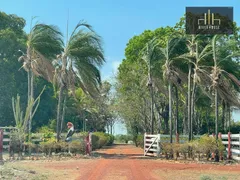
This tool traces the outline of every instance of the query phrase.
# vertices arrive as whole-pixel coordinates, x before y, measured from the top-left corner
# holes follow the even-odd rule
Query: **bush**
[[[79,153],[84,154],[85,152],[85,143],[82,141],[73,141],[69,143],[69,149],[71,153],[75,154]]]
[[[169,157],[172,158],[173,154],[173,144],[169,143],[161,143],[161,147],[162,151],[165,155],[166,159],[169,159]]]
[[[139,147],[144,148],[144,135],[137,135],[135,142],[136,146]]]
[[[56,144],[55,138],[50,138],[52,139],[48,139],[48,141],[44,141],[40,143],[40,150],[47,155],[50,155],[48,156],[52,155],[52,152],[55,151],[55,142]]]
[[[97,150],[98,149],[102,147],[107,144],[108,140],[108,137],[105,133],[101,132],[95,132],[94,134],[99,137],[98,144]]]
[[[92,150],[98,149],[99,147],[99,137],[97,135],[93,134],[92,135]]]
[[[98,149],[102,147],[107,145],[108,146],[113,144],[114,140],[114,136],[112,135],[101,132],[94,132],[92,135],[92,148],[93,150]]]
[[[108,141],[106,145],[109,146],[113,145],[115,137],[113,135],[109,134],[107,134],[108,138],[109,136]]]
[[[46,126],[42,126],[38,131],[38,132],[43,134],[42,137],[42,141],[45,142],[49,141],[50,139],[54,138],[54,131],[48,127]]]

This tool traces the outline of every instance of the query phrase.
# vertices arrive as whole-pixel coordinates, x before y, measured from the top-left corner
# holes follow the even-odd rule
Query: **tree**
[[[60,138],[60,129],[61,119],[64,119],[64,111],[65,103],[62,101],[66,102],[65,99],[69,89],[74,96],[75,92],[75,86],[78,86],[82,88],[84,92],[93,96],[98,92],[98,88],[101,81],[100,73],[98,68],[104,63],[104,57],[100,37],[95,33],[90,25],[83,22],[79,22],[73,31],[69,39],[65,45],[63,52],[59,55],[56,62],[59,66],[55,70],[55,84],[57,84],[59,88],[57,115],[57,140],[61,139]],[[83,30],[86,28],[87,32]]]
[[[61,34],[55,26],[43,24],[37,24],[31,28],[30,32],[27,37],[27,41],[26,44],[27,48],[25,53],[20,50],[22,52],[22,56],[19,57],[19,61],[23,61],[23,67],[28,74],[28,105],[32,101],[34,101],[34,75],[43,77],[48,81],[52,82],[53,78],[53,72],[54,70],[51,61],[56,55],[61,52],[62,45]],[[28,123],[28,130],[30,135],[32,124],[31,126],[33,115],[32,109],[31,108]]]

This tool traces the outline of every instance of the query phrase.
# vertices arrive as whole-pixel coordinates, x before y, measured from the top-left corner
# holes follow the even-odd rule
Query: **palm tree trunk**
[[[31,71],[30,70],[27,72],[28,76],[28,105],[30,103],[31,97]],[[29,127],[29,122],[30,116],[27,123],[28,123],[28,126],[26,126],[25,130],[24,130],[27,135]]]
[[[231,111],[230,106],[231,105],[227,104],[228,108],[227,106],[228,112],[228,132],[231,132]]]
[[[168,85],[169,91],[169,114],[170,128],[170,143],[172,143],[172,85],[170,81],[169,83],[169,87]]]
[[[191,139],[191,73],[192,75],[191,68],[192,68],[190,63],[188,66],[189,73],[188,74],[188,138],[190,142]]]
[[[222,101],[222,131],[225,132],[225,114],[226,108],[225,103],[226,102]]]
[[[154,105],[153,92],[153,88],[152,83],[150,87],[151,101],[151,134],[154,134]]]
[[[195,113],[194,115],[195,111],[195,96],[196,84],[194,80],[193,85],[192,93],[191,102],[191,120],[190,129],[191,141],[193,138],[193,123],[195,118],[194,117]]]
[[[61,122],[60,135],[63,129],[63,125],[64,121],[65,113],[66,106],[67,94],[65,94],[63,93],[64,98],[63,105],[63,109],[61,118]]]
[[[175,86],[176,92],[176,114],[175,129],[176,132],[175,133],[176,135],[180,132],[178,132],[179,118],[179,103],[178,90],[177,86]]]
[[[215,131],[216,139],[218,136],[218,92],[216,88],[215,90]]]
[[[216,140],[218,140],[218,92],[216,87],[215,89],[215,132]],[[217,148],[216,150],[215,161],[218,162],[219,162],[219,153]]]
[[[61,113],[62,106],[63,92],[63,85],[60,85],[59,96],[58,104],[57,115],[57,129],[56,127],[57,131],[57,141],[61,140],[60,139],[60,127],[61,115],[62,111]]]
[[[31,87],[30,96],[31,101],[34,101],[34,85],[33,87],[34,83],[34,75],[32,71],[30,72],[31,74],[31,79],[30,83],[31,81],[30,87],[31,85],[30,89]],[[31,140],[30,136],[31,132],[31,128],[32,120],[33,116],[32,111],[33,108],[32,107],[30,111],[30,115],[29,118],[30,116],[29,121],[29,142]]]

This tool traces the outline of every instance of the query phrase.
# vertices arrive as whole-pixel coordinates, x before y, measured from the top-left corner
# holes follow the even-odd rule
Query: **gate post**
[[[160,145],[160,134],[158,134],[157,137],[157,157],[160,157],[160,150],[161,152]]]
[[[218,135],[219,140],[223,141],[222,140],[222,133],[220,131]],[[222,152],[218,154],[220,155],[219,156],[220,160],[223,160],[223,156]]]
[[[3,159],[3,138],[4,134],[3,133],[3,129],[0,129],[0,161],[4,160]]]
[[[231,151],[231,132],[228,132],[228,159],[229,159],[233,158],[230,156],[232,156]]]

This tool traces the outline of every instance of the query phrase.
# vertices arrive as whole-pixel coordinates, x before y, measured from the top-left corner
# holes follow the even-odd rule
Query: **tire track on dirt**
[[[110,161],[107,159],[100,159],[99,161],[98,159],[97,165],[94,169],[94,167],[90,168],[88,172],[77,178],[77,180],[85,179],[92,180],[98,180],[104,175],[105,171],[110,164]]]

